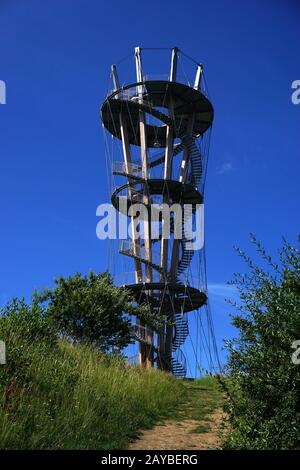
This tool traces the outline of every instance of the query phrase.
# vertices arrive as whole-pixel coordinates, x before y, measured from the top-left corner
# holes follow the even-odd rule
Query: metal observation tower
[[[171,372],[178,377],[202,375],[208,371],[217,371],[220,367],[207,291],[205,253],[204,246],[199,250],[191,249],[186,235],[185,224],[195,227],[197,219],[197,207],[203,203],[210,134],[213,118],[213,108],[208,96],[202,65],[191,59],[176,47],[165,52],[169,57],[164,63],[168,68],[166,76],[148,76],[144,67],[144,57],[150,52],[152,65],[157,65],[160,50],[137,48],[131,56],[132,65],[126,67],[126,75],[135,69],[136,75],[128,84],[120,81],[121,77],[119,65],[111,65],[111,76],[113,87],[102,104],[101,113],[106,145],[106,157],[111,189],[111,202],[122,218],[126,217],[133,227],[138,214],[129,211],[136,204],[144,204],[147,214],[140,229],[141,237],[111,242],[109,253],[109,269],[115,277],[115,281],[131,293],[137,305],[148,304],[154,317],[164,318],[157,327],[144,324],[137,318],[132,320],[132,331],[138,350],[132,357],[143,367],[157,367]],[[175,203],[180,208],[188,207],[189,211],[179,222],[180,237],[175,236],[176,226],[174,213],[166,220],[160,206],[172,207]],[[151,220],[150,209],[154,204],[159,213],[155,221]],[[184,68],[184,60],[190,65],[192,78],[190,82]],[[167,223],[171,236],[166,236],[164,229]],[[178,73],[180,66],[184,76]]]

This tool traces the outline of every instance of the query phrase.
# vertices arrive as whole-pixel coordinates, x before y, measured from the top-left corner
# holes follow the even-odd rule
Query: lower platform
[[[146,303],[150,305],[153,312],[161,313],[165,315],[170,315],[178,313],[182,313],[196,310],[204,305],[207,300],[207,295],[203,292],[196,288],[177,283],[151,282],[146,282],[142,283],[123,285],[123,287],[130,292],[138,303]]]

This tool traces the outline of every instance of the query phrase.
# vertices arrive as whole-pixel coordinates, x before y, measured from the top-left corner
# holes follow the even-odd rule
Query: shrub
[[[134,306],[131,297],[125,289],[114,286],[111,276],[107,273],[96,274],[91,272],[86,277],[78,273],[71,277],[55,279],[55,289],[47,289],[38,296],[40,301],[44,303],[48,316],[51,317],[56,328],[61,334],[71,337],[75,341],[91,343],[105,352],[116,348],[120,350],[126,347],[133,339],[130,331],[131,323],[127,314],[133,314],[143,318],[150,314],[147,307],[139,306]]]
[[[292,343],[300,338],[300,265],[299,250],[285,242],[279,253],[279,263],[274,262],[259,242],[252,237],[259,253],[268,266],[268,271],[254,264],[250,258],[240,251],[240,255],[244,258],[251,271],[245,275],[236,275],[234,282],[239,289],[241,305],[234,304],[241,313],[233,317],[233,325],[239,330],[239,336],[227,344],[230,355],[228,366],[228,380],[222,382],[227,391],[228,399],[226,409],[228,413],[232,431],[224,444],[224,448],[243,449],[300,449],[300,366],[292,363]]]

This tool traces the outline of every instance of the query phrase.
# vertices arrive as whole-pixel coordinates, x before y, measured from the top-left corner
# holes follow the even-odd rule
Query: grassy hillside
[[[132,367],[126,366],[122,360],[101,355],[97,350],[86,346],[72,346],[65,342],[57,342],[50,329],[38,310],[18,305],[18,309],[13,306],[9,315],[0,318],[0,338],[6,342],[7,352],[7,365],[0,367],[0,449],[103,449],[126,448],[128,444],[137,434],[138,430],[152,425],[158,420],[168,415],[185,397],[186,391],[182,384],[166,374],[153,370],[142,370]]]

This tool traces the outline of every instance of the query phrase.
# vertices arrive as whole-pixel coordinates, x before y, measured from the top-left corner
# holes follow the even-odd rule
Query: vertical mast
[[[172,324],[165,327],[162,327],[159,336],[159,346],[160,356],[164,358],[161,362],[160,366],[170,371],[171,367],[172,344],[173,328]],[[174,141],[174,129],[170,126],[166,126],[166,146],[164,170],[164,180],[168,180],[172,179],[172,165]],[[169,239],[163,237],[163,226],[164,222],[162,219],[162,232],[160,265],[163,270],[162,280],[165,280],[168,270],[168,261]],[[176,82],[177,65],[178,57],[178,48],[174,47],[172,50],[172,56],[169,82]],[[170,200],[168,192],[168,187],[166,181],[163,197],[163,203],[170,206]],[[169,116],[174,118],[174,102],[172,97],[170,97],[168,102]],[[168,319],[172,322],[173,318]]]
[[[172,160],[173,156],[174,136],[174,129],[170,126],[166,126],[166,149],[165,156],[164,175],[164,179],[168,180],[172,178]],[[170,76],[170,82],[175,82],[176,80],[177,63],[178,57],[178,49],[173,47],[172,52],[172,56]],[[167,267],[168,249],[168,239],[165,239],[162,234],[161,255],[161,267],[166,271]],[[172,97],[170,97],[169,102],[169,114],[173,119],[174,113],[174,103]],[[167,184],[166,182],[164,194],[163,202],[167,204],[170,202],[168,192]]]
[[[131,163],[132,165],[131,157],[129,139],[128,134],[127,123],[121,112],[119,115],[121,136],[124,159],[126,172],[127,176],[131,174]],[[142,268],[140,259],[140,239],[135,239],[134,228],[134,222],[133,217],[131,217],[132,237],[133,248],[135,256],[135,276],[136,282],[142,282]],[[116,65],[112,65],[111,69],[114,86],[114,91],[120,90],[120,85]],[[128,194],[131,195],[131,181],[130,176],[128,176],[129,188]],[[119,92],[122,93],[122,91]]]
[[[146,121],[145,111],[139,110],[139,129],[141,153],[142,173],[145,180],[144,189],[143,201],[148,210],[148,220],[145,220],[144,225],[144,240],[145,260],[149,262],[146,265],[146,282],[152,282],[152,269],[151,265],[152,259],[151,224],[150,216],[151,212],[151,199],[149,195],[147,182],[148,176],[148,151],[147,144]],[[153,332],[151,328],[146,325],[146,334],[147,344],[141,344],[141,352],[140,359],[143,367],[153,367],[153,363],[154,359],[153,354]],[[139,84],[137,88],[139,103],[143,104],[143,93],[144,89],[141,53],[141,48],[136,46],[135,50],[136,70],[137,81]]]

